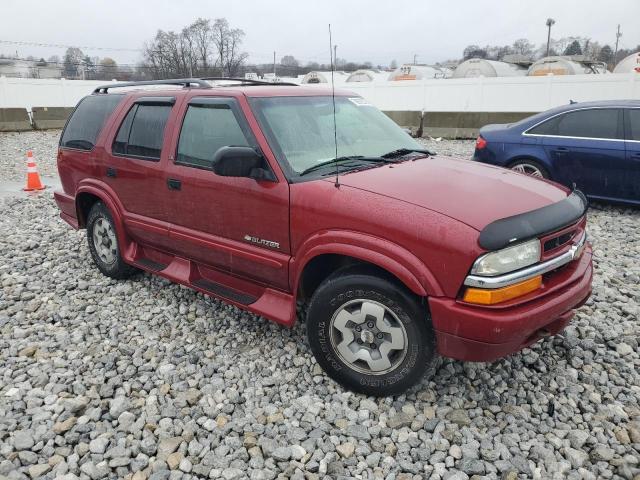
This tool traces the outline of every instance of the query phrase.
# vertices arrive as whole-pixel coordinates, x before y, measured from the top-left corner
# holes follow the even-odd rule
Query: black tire
[[[93,205],[88,216],[86,225],[88,246],[93,260],[100,271],[107,276],[116,279],[125,279],[136,273],[137,269],[125,263],[120,253],[121,250],[115,235],[116,228],[111,215],[107,207],[102,202],[98,202]],[[94,234],[97,228],[98,232],[107,231],[109,227],[114,234],[113,239],[109,239],[108,247],[113,258],[111,262],[109,257],[101,256],[97,249],[103,250],[106,245],[100,245],[96,246],[94,239]]]
[[[526,169],[527,171],[527,167],[531,167],[538,170],[544,179],[550,179],[550,175],[548,171],[541,163],[537,161],[532,159],[524,158],[515,161],[508,166],[512,170],[517,170],[517,166]],[[539,176],[534,174],[523,171],[519,173],[527,174],[531,176],[537,177]]]
[[[350,268],[338,271],[322,283],[312,296],[307,313],[307,336],[316,360],[331,378],[352,391],[375,396],[386,396],[400,394],[419,382],[428,370],[433,374],[436,355],[435,337],[427,310],[414,295],[392,281],[383,278],[370,271]],[[391,362],[391,370],[382,370],[371,374],[371,364],[360,359],[352,363],[347,362],[339,351],[341,346],[344,353],[346,343],[349,350],[356,349],[358,356],[364,348],[370,357],[383,351],[382,343],[375,348],[368,349],[368,338],[387,335],[377,330],[378,321],[372,322],[377,317],[363,316],[363,308],[358,310],[358,300],[366,301],[368,305],[382,305],[384,309],[383,322],[389,325],[388,320],[404,329],[405,348],[403,356],[396,350],[392,350],[395,363]],[[341,324],[342,330],[335,326],[334,316],[346,309],[349,316],[354,314],[348,310],[353,305],[359,318],[366,318],[366,327],[369,333],[365,332],[365,322]],[[345,336],[342,332],[349,327],[353,331]],[[358,340],[366,342],[357,346]],[[354,329],[361,327],[360,334]],[[336,345],[336,338],[341,341]],[[373,330],[368,329],[374,324]]]

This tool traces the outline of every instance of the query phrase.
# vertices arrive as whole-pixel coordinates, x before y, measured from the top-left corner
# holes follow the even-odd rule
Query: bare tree
[[[197,71],[200,76],[208,76],[214,73],[209,69],[212,61],[212,50],[214,49],[213,38],[213,31],[210,19],[199,18],[188,27],[189,33],[192,39],[192,44],[197,61]]]
[[[244,36],[244,31],[238,28],[232,29],[225,18],[215,19],[212,27],[213,35],[213,40],[218,54],[217,63],[223,74],[232,77],[238,74],[240,68],[247,58],[248,54],[240,51],[240,47]]]
[[[513,53],[529,58],[533,56],[535,45],[528,40],[523,38],[515,41],[512,46]]]
[[[158,78],[222,75],[234,76],[239,74],[242,66],[248,55],[240,50],[244,34],[241,29],[231,28],[227,20],[223,18],[212,21],[208,19],[200,18],[177,33],[169,31],[158,30],[154,39],[145,45],[144,52],[144,67],[154,76]]]

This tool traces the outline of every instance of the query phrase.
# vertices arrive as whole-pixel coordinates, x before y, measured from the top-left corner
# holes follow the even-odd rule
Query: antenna
[[[337,130],[336,119],[335,92],[334,74],[335,66],[334,64],[335,60],[333,53],[334,51],[332,41],[331,25],[329,24],[330,55],[331,59],[331,74],[332,94],[333,114],[334,132],[335,154],[336,161],[335,162],[336,171],[335,186],[337,189],[340,186],[339,181],[339,170],[337,158],[338,158]]]

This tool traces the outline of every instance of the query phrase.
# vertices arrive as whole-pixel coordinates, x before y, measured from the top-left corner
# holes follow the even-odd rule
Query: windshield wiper
[[[332,164],[339,164],[344,161],[370,162],[381,163],[394,163],[394,161],[388,159],[383,157],[368,157],[356,155],[350,156],[343,156],[339,157],[319,163],[308,168],[302,171],[299,175],[302,176]]]
[[[395,150],[394,150],[383,155],[380,157],[387,158],[394,158],[406,155],[410,153],[417,153],[432,156],[436,154],[430,150],[424,149],[400,148]]]

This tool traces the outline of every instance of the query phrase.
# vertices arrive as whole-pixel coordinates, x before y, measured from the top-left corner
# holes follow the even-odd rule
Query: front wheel
[[[307,334],[311,348],[318,362],[329,376],[350,390],[369,395],[382,396],[400,394],[421,380],[429,367],[433,366],[435,359],[435,339],[428,313],[419,301],[401,287],[390,281],[373,275],[356,271],[343,271],[335,274],[320,285],[310,302],[307,318]]]

